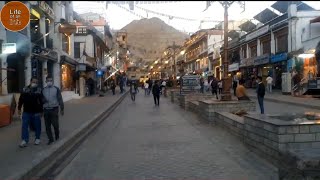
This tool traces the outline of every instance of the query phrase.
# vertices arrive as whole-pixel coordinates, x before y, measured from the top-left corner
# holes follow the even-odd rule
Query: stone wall
[[[244,110],[248,112],[251,112],[256,110],[256,103],[252,101],[228,101],[210,100],[203,100],[199,101],[199,113],[201,117],[202,118],[207,121],[209,122],[213,122],[215,117],[215,112],[232,112],[242,110]]]
[[[216,112],[215,115],[215,123],[218,125],[223,127],[228,131],[236,136],[240,138],[241,141],[243,141],[244,133],[244,118],[227,112]]]
[[[178,102],[180,94],[180,90],[173,89],[171,90],[170,91],[170,98],[172,103]]]
[[[194,113],[199,114],[199,101],[189,101],[187,102],[188,106],[187,104],[187,110]]]
[[[193,93],[191,94],[185,94],[180,96],[179,101],[179,105],[186,110],[188,109],[188,102],[193,101],[197,101],[209,99],[213,97],[212,95],[206,95],[197,93]]]

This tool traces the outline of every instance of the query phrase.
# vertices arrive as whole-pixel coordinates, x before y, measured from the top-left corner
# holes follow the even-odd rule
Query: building
[[[102,85],[104,81],[104,73],[108,69],[103,67],[109,63],[110,63],[107,55],[109,54],[110,50],[106,43],[106,36],[111,34],[110,32],[106,33],[106,29],[107,25],[105,20],[99,19],[98,22],[91,20],[87,21],[81,18],[81,16],[76,13],[74,13],[75,18],[77,22],[75,22],[77,30],[75,35],[74,46],[74,56],[81,65],[78,69],[79,77],[79,84],[78,84],[80,91],[80,96],[85,96],[85,78],[91,78],[96,81],[98,86],[102,88]],[[103,27],[103,34],[95,27]]]

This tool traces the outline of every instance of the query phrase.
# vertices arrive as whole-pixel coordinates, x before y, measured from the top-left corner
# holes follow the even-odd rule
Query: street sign
[[[16,53],[16,43],[3,43],[2,46],[2,54],[7,54]]]
[[[186,76],[182,76],[181,78],[180,93],[183,94],[195,92],[199,90],[200,88],[200,78],[202,78],[198,75],[184,75]]]

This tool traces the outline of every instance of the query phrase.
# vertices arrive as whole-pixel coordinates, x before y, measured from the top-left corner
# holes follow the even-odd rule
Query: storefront
[[[253,69],[254,73],[256,70],[256,74],[259,76],[261,76],[263,81],[265,81],[269,74],[271,74],[272,70],[272,66],[273,65],[269,64],[270,60],[270,55],[268,54],[260,56],[254,58],[254,65],[256,69]]]
[[[239,70],[239,63],[232,63],[234,64],[230,64],[228,67],[229,76],[233,77],[232,78],[232,79],[237,80],[241,79],[241,72]]]
[[[64,55],[62,56],[61,57],[61,87],[62,91],[75,91],[76,85],[76,81],[75,77],[76,73],[76,68],[77,62],[74,60]]]
[[[275,84],[273,84],[276,89],[281,89],[282,85],[282,73],[287,72],[287,62],[288,54],[286,53],[279,53],[281,54],[272,55],[270,59],[272,64],[272,70],[271,74],[273,78],[274,81],[272,82]]]

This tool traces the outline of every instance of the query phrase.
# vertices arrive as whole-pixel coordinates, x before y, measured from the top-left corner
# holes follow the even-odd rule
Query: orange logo
[[[1,11],[1,17],[0,15],[2,25],[7,29],[15,32],[23,30],[29,24],[30,20],[30,12],[28,8],[24,3],[17,1],[11,1],[4,5]]]

